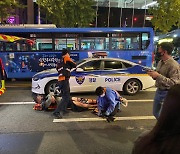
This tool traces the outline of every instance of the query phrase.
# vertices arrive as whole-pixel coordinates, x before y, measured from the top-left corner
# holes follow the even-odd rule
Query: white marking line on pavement
[[[1,102],[0,105],[24,105],[35,104],[35,102]],[[144,100],[128,100],[128,102],[153,102],[153,100],[151,99],[148,99]]]
[[[35,104],[35,102],[1,102],[0,105],[22,105]]]
[[[149,99],[141,100],[128,100],[127,98],[128,102],[153,102],[153,99]]]
[[[157,88],[155,87],[151,88],[150,88],[142,90],[143,91],[153,92],[156,91]]]
[[[84,122],[99,121],[105,121],[107,120],[102,118],[96,117],[98,118],[76,118],[60,119],[54,119],[53,122],[67,123],[68,122]],[[115,121],[120,121],[135,120],[153,120],[156,118],[153,116],[135,116],[131,117],[115,117]]]

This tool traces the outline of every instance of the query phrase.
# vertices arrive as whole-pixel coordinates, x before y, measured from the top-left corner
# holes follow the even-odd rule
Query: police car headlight
[[[34,82],[35,81],[38,81],[40,78],[37,76],[33,77]]]

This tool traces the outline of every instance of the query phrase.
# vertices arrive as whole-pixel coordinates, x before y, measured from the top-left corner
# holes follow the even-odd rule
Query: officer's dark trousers
[[[69,80],[62,80],[64,81],[59,81],[59,90],[61,90],[62,95],[62,99],[61,101],[58,105],[58,106],[54,112],[54,113],[59,112],[60,114],[60,111],[63,115],[63,112],[66,112],[68,103],[70,102],[70,91]]]

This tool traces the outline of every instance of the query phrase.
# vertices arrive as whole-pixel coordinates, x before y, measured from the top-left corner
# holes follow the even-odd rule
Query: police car
[[[77,67],[71,70],[70,85],[70,89],[71,93],[80,92],[90,92],[94,91],[99,86],[110,87],[118,91],[122,91],[126,94],[133,95],[137,93],[141,90],[149,88],[153,86],[155,82],[146,72],[145,67],[129,61],[121,59],[113,58],[87,58],[77,63]],[[56,69],[49,69],[51,70],[46,70],[38,73],[33,76],[32,81],[32,92],[38,94],[47,94],[55,89],[57,86],[58,73],[57,73]]]

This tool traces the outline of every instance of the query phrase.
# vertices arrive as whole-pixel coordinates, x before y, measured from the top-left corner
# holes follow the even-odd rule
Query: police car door
[[[95,91],[96,87],[97,87],[97,83],[99,83],[99,78],[101,71],[102,66],[101,65],[101,61],[100,59],[96,59],[96,60],[87,61],[87,62],[80,66],[74,71],[73,70],[72,75],[73,75],[70,80],[70,84],[71,92],[82,92]]]

